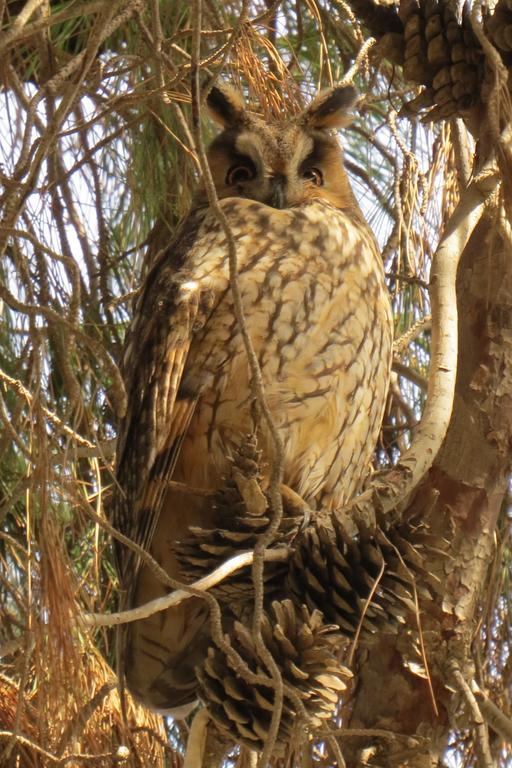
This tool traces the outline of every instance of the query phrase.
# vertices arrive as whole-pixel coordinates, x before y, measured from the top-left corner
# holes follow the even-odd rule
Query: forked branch
[[[432,309],[432,352],[427,401],[424,413],[417,430],[417,437],[410,449],[404,453],[396,466],[386,474],[380,476],[376,490],[380,508],[386,514],[397,508],[405,500],[431,467],[445,437],[452,412],[457,369],[458,345],[458,324],[456,286],[456,277],[458,264],[471,235],[482,215],[486,201],[498,186],[499,177],[494,168],[493,158],[466,189],[451,217],[432,260],[430,284],[430,298]]]

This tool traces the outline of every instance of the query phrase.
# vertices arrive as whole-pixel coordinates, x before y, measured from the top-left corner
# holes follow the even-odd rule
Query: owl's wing
[[[143,547],[148,550],[158,518],[164,494],[197,400],[198,393],[180,391],[180,384],[193,335],[206,323],[215,301],[211,291],[204,291],[194,279],[193,269],[189,269],[189,261],[205,210],[190,214],[173,242],[158,258],[148,274],[136,307],[133,322],[127,340],[123,364],[128,400],[127,412],[119,428],[116,479],[112,509],[113,524],[117,529]],[[116,546],[121,582],[133,583],[138,565],[137,560],[127,548]]]

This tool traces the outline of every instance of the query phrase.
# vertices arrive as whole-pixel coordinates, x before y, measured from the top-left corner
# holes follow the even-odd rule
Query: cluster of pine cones
[[[406,104],[402,111],[406,113],[421,113],[424,122],[466,115],[469,109],[487,100],[487,91],[490,84],[482,44],[475,33],[471,17],[471,4],[467,1],[462,5],[444,0],[401,0],[389,3],[376,0],[350,0],[350,4],[359,17],[363,19],[369,31],[378,40],[381,56],[402,67],[406,81],[423,86],[422,92]],[[491,13],[486,9],[480,23],[480,32],[498,52],[505,67],[509,70],[512,63],[512,0],[499,0]]]
[[[212,590],[233,627],[227,639],[234,654],[212,645],[204,663],[197,673],[204,702],[220,732],[261,751],[270,731],[276,690],[262,654],[261,645],[270,652],[281,674],[284,697],[277,742],[282,748],[308,728],[316,728],[334,715],[352,672],[339,660],[353,641],[363,641],[378,631],[394,631],[400,623],[415,626],[416,600],[415,574],[428,575],[425,560],[430,537],[424,530],[414,530],[411,544],[411,527],[404,536],[402,530],[361,532],[356,537],[348,535],[339,520],[332,516],[322,520],[305,515],[304,505],[283,496],[284,514],[270,549],[286,548],[290,557],[285,561],[265,562],[263,579],[265,599],[259,642],[253,630],[254,594],[252,570],[248,567],[234,573]],[[175,546],[183,570],[192,581],[206,575],[234,555],[253,549],[272,521],[260,473],[260,457],[254,438],[249,437],[234,459],[231,474],[216,497],[216,527],[212,529],[190,528],[190,537]],[[432,591],[425,590],[422,596],[430,599],[437,585],[431,576]]]

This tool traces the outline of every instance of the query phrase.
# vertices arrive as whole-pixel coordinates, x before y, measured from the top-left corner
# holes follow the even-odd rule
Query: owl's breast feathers
[[[392,319],[380,255],[370,231],[357,215],[318,200],[293,209],[277,210],[251,200],[230,198],[220,201],[236,242],[238,274],[246,322],[262,370],[267,400],[285,445],[284,481],[314,506],[336,507],[354,493],[367,469],[380,427],[390,371]],[[211,211],[192,213],[174,242],[157,260],[145,282],[126,349],[125,364],[129,409],[120,428],[114,523],[126,534],[148,549],[175,575],[180,575],[175,563],[166,553],[173,541],[210,513],[175,498],[167,491],[171,476],[197,487],[216,488],[226,470],[228,456],[253,427],[254,410],[245,351],[234,314],[229,279],[228,252],[225,234]],[[120,552],[121,578],[132,592],[137,564],[126,550]],[[272,457],[263,428],[259,437],[269,463]],[[159,696],[140,691],[143,684],[139,680],[139,694],[155,706]]]

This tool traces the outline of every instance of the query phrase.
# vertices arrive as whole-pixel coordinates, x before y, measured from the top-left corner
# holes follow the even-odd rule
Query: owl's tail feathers
[[[203,662],[210,642],[209,613],[203,600],[191,598],[180,605],[136,622],[129,628],[124,656],[124,674],[127,686],[134,697],[146,706],[161,713],[184,718],[195,705],[197,684],[195,667]]]

